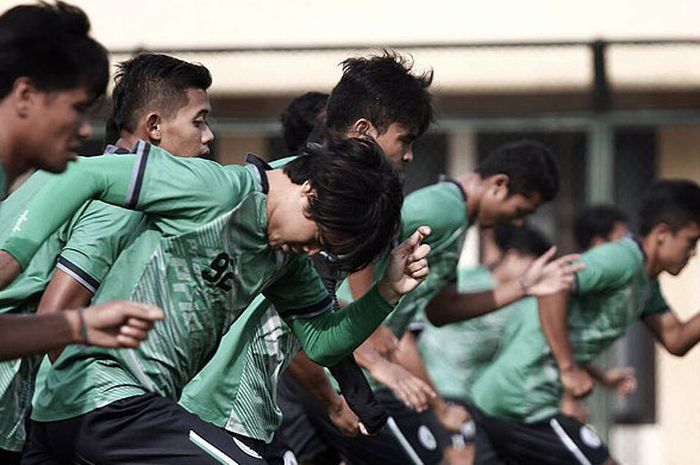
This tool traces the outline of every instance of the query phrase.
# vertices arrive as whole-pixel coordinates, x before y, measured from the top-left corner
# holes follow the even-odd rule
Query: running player
[[[0,313],[51,313],[60,309],[82,307],[88,304],[119,253],[137,236],[145,230],[146,224],[141,213],[120,208],[100,202],[89,202],[45,242],[37,255],[16,281],[0,292]],[[207,92],[212,79],[207,68],[164,55],[144,54],[119,64],[113,94],[113,107],[110,126],[117,130],[110,136],[117,146],[108,146],[105,153],[126,152],[140,139],[148,140],[168,149],[175,155],[188,157],[207,154],[213,136],[206,123],[206,117],[210,109]],[[6,451],[20,452],[25,438],[24,424],[29,410],[39,357],[28,357],[0,364],[0,447]],[[8,198],[0,212],[0,244],[13,232],[12,218],[22,214],[35,193],[51,176],[41,171],[36,173],[17,191]],[[59,351],[50,354],[56,359]]]
[[[332,364],[363,340],[389,312],[399,297],[414,288],[427,272],[427,246],[419,246],[420,238],[429,233],[424,227],[394,251],[386,275],[366,298],[340,312],[328,312],[333,303],[305,255],[324,249],[338,256],[338,266],[354,269],[368,262],[385,247],[397,224],[401,194],[398,179],[377,146],[366,140],[348,139],[326,149],[308,148],[308,154],[288,163],[283,170],[269,170],[254,158],[248,167],[226,167],[201,159],[177,159],[152,146],[141,156],[98,157],[75,162],[65,175],[54,178],[33,200],[45,201],[39,196],[77,187],[77,200],[94,195],[111,202],[124,203],[146,211],[158,231],[143,234],[119,258],[110,273],[119,279],[106,279],[95,301],[120,295],[160,302],[169,315],[137,352],[79,351],[67,348],[50,371],[46,385],[52,396],[42,398],[35,407],[29,463],[41,462],[43,454],[70,460],[79,457],[99,462],[116,448],[123,453],[119,460],[130,463],[166,459],[166,463],[189,463],[208,460],[205,452],[186,441],[190,430],[195,429],[194,441],[207,441],[206,449],[217,448],[240,463],[261,463],[219,429],[198,419],[173,403],[184,386],[203,365],[216,347],[222,334],[258,293],[263,292],[287,319],[309,354],[320,363]],[[33,210],[51,228],[76,206],[68,202],[57,211]],[[115,416],[133,422],[129,427],[111,431]],[[70,443],[56,440],[66,434],[73,438]],[[149,429],[145,439],[141,428]],[[76,384],[85,387],[76,393]]]
[[[212,360],[185,391],[181,400],[182,405],[202,418],[231,432],[256,439],[269,444],[282,419],[280,408],[295,408],[291,402],[277,406],[277,384],[279,376],[301,346],[295,335],[274,309],[256,307],[256,313],[264,315],[266,323],[259,324],[246,349],[240,346],[235,324],[226,336]],[[336,137],[382,135],[377,139],[388,159],[401,169],[412,157],[412,140],[421,134],[430,122],[432,111],[428,89],[432,75],[418,75],[412,72],[410,63],[399,55],[386,53],[381,55],[346,60],[343,64],[343,76],[330,95],[331,106],[326,123]],[[360,427],[358,419],[347,407],[349,402],[362,419],[368,430],[373,431],[383,424],[386,417],[382,409],[378,409],[365,379],[349,356],[331,369],[347,398],[338,395],[321,371],[319,382],[304,369],[304,361],[290,369],[328,413],[333,422],[347,434],[357,434]],[[292,102],[283,119],[285,139],[296,141],[297,147],[287,147],[294,152],[304,147],[310,134],[325,132],[313,129],[313,125],[321,116],[297,109],[311,106],[325,114],[316,104],[324,96],[308,93]],[[328,265],[326,260],[313,257],[315,267],[333,293],[339,277]],[[269,462],[280,461],[287,446],[278,436],[275,444],[258,448]],[[308,425],[298,425],[301,434],[309,430]],[[290,417],[289,410],[285,410],[285,419]],[[307,122],[297,122],[293,115]]]
[[[540,314],[549,318],[565,313],[574,356],[570,361],[573,366],[586,365],[622,335],[640,317],[664,347],[672,354],[682,356],[700,340],[700,312],[686,322],[681,322],[662,297],[657,278],[662,271],[677,275],[694,254],[700,232],[700,186],[690,181],[669,180],[656,182],[640,211],[640,239],[629,237],[596,247],[584,254],[581,260],[587,268],[577,273],[576,288],[539,299]],[[559,412],[559,402],[564,389],[558,377],[559,358],[550,348],[542,331],[548,320],[537,317],[534,307],[504,340],[498,357],[473,385],[471,394],[476,406],[474,418],[477,424],[477,464],[521,463],[526,464],[569,464],[574,463],[615,464],[606,447],[592,429]]]
[[[68,161],[76,157],[79,144],[91,134],[86,113],[93,102],[105,92],[109,72],[107,54],[103,47],[88,36],[90,24],[82,10],[61,2],[53,4],[24,5],[12,8],[0,15],[0,120],[4,130],[0,134],[0,198],[4,197],[6,189],[18,176],[31,167],[39,167],[55,172],[64,170]],[[72,311],[57,315],[24,317],[20,319],[12,315],[0,315],[0,359],[12,358],[26,354],[37,353],[68,343],[85,341],[112,346],[123,344],[131,346],[145,335],[144,330],[162,313],[154,308],[123,302],[100,308],[110,310],[101,317],[96,314],[98,310]],[[2,274],[14,278],[18,273],[16,262],[6,255],[0,266]],[[4,278],[0,287],[4,287],[10,279]]]
[[[429,240],[431,244],[431,274],[424,284],[406,297],[384,323],[397,339],[402,336],[415,315],[443,288],[453,281],[464,232],[474,221],[486,227],[509,221],[518,222],[554,196],[559,186],[555,162],[552,153],[540,144],[525,141],[504,146],[489,156],[476,171],[465,175],[456,180],[448,179],[408,195],[402,210],[403,237],[415,225],[425,221],[433,230]],[[347,463],[404,463],[408,460],[436,463],[442,459],[437,440],[439,427],[431,419],[418,415],[375,380],[371,380],[376,388],[375,393],[395,420],[401,433],[396,436],[383,432],[374,437],[342,438],[311,403],[305,402],[307,413],[324,441],[337,450]],[[471,295],[481,312],[492,310],[502,301],[511,302],[522,297],[525,292],[540,292],[568,284],[572,276],[540,281],[569,256],[551,264],[543,274],[544,265],[552,254],[544,256],[523,276],[498,288],[493,292]],[[356,353],[360,364],[366,363],[362,358],[367,356],[359,349]],[[371,364],[367,364],[370,373],[374,374]]]

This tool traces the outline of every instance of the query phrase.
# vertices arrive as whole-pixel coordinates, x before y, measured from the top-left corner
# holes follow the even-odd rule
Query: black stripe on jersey
[[[150,150],[150,144],[144,143],[138,148],[142,148],[141,152],[137,154],[137,166],[135,170],[135,177],[132,182],[133,182],[129,197],[125,203],[125,207],[132,209],[136,207],[138,201],[149,154]]]
[[[334,307],[334,301],[332,295],[326,295],[323,300],[311,306],[295,309],[285,309],[283,317],[287,319],[306,318],[311,318],[331,309]]]
[[[69,275],[94,295],[100,285],[100,282],[76,265],[60,255],[58,259],[57,267]]]
[[[252,153],[248,153],[246,156],[246,162],[256,167],[259,173],[261,182],[262,189],[263,193],[267,194],[269,190],[269,183],[265,172],[273,169],[269,164],[256,155]]]
[[[468,200],[467,199],[467,196],[462,185],[458,181],[451,177],[445,175],[441,175],[439,178],[439,182],[445,182],[450,183],[456,186],[461,194],[464,201]]]

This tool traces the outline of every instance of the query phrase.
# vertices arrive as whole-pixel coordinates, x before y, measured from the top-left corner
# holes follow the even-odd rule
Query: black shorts
[[[538,422],[526,423],[507,421],[488,416],[474,407],[470,409],[477,426],[475,460],[474,465],[601,465],[610,457],[608,449],[594,430],[572,418],[559,414]]]
[[[21,453],[7,450],[0,448],[0,464],[5,465],[19,465],[20,463]]]
[[[228,463],[242,465],[262,465],[266,463],[261,456],[264,442],[229,434],[225,430],[204,421],[190,413],[173,401],[153,393],[119,400],[81,416],[54,422],[32,422],[29,439],[21,463],[25,465],[91,464],[110,465],[124,464],[137,465],[165,464],[182,465]]]
[[[442,448],[450,443],[450,436],[439,424],[431,412],[418,413],[406,407],[388,390],[375,391],[376,398],[385,408],[395,423],[390,423],[376,434],[370,437],[360,436],[353,438],[345,437],[333,424],[320,406],[290,378],[280,383],[285,385],[279,390],[280,398],[287,397],[280,404],[293,404],[295,415],[302,415],[301,419],[287,417],[288,410],[283,409],[285,417],[281,433],[300,461],[310,460],[319,455],[327,457],[334,452],[349,465],[372,465],[376,464],[401,465],[414,463],[437,464],[442,460]],[[412,459],[412,455],[417,456],[419,463]]]

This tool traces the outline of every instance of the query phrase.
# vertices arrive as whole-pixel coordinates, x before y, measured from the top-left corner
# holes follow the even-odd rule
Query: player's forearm
[[[607,384],[607,378],[605,375],[605,370],[602,369],[592,364],[590,364],[585,367],[586,370],[593,379],[605,385]]]
[[[323,369],[318,365],[314,363],[306,356],[304,352],[299,352],[292,360],[287,370],[291,377],[322,406],[327,410],[342,408],[342,401],[339,394],[334,390]]]
[[[312,318],[298,318],[292,321],[291,327],[302,344],[306,353],[314,362],[326,366],[333,366],[341,359],[354,351],[364,340],[368,338],[394,308],[380,293],[375,285],[360,299],[343,308],[333,312],[327,312]]]
[[[555,359],[560,371],[566,371],[576,366],[568,333],[567,323],[569,291],[563,291],[555,294],[538,298],[538,309],[541,326],[545,337]]]
[[[396,353],[397,362],[415,376],[423,381],[435,391],[437,392],[428,372],[427,368],[421,356],[417,345],[416,338],[412,333],[408,332],[400,339],[399,349]],[[430,406],[436,411],[442,411],[446,406],[444,400],[438,394],[429,400]]]
[[[80,318],[76,310],[44,315],[0,315],[0,360],[9,360],[29,355],[40,354],[58,346],[62,346],[80,341]]]
[[[458,293],[455,285],[451,285],[439,293],[427,306],[425,312],[431,323],[437,326],[458,322],[477,317],[493,311],[510,304],[526,296],[525,290],[516,279],[503,284],[492,290],[473,293]]]
[[[675,331],[669,331],[669,333],[666,337],[667,341],[664,344],[669,352],[677,356],[683,356],[697,344],[700,340],[700,313],[698,313],[689,320],[679,325]]]
[[[134,161],[134,156],[122,155],[124,156],[103,156],[91,158],[82,158],[71,164],[65,172],[51,177],[36,195],[31,199],[22,215],[15,220],[15,226],[12,233],[3,246],[3,250],[8,251],[24,270],[38,249],[57,229],[74,215],[86,201],[94,198],[120,206],[124,204],[129,189]]]

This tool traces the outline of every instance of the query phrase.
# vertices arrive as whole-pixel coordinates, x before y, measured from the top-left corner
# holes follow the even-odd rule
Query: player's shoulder
[[[628,236],[613,242],[608,242],[594,247],[582,255],[583,262],[592,262],[603,261],[610,263],[624,264],[626,266],[630,266],[641,265],[643,258],[643,253],[639,244],[633,236]]]
[[[450,182],[440,182],[417,190],[407,196],[402,209],[402,218],[404,225],[411,229],[424,225],[430,226],[432,230],[432,236],[437,240],[465,228],[468,220],[466,214],[465,199],[462,192],[458,186]],[[404,231],[408,234],[413,232]]]

